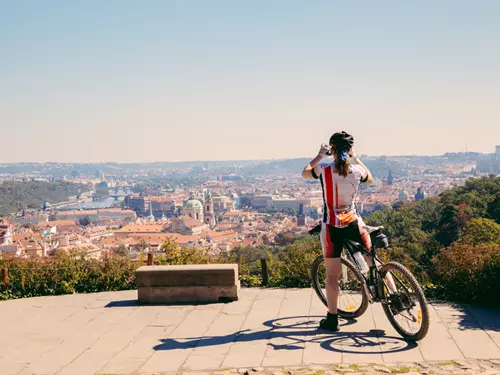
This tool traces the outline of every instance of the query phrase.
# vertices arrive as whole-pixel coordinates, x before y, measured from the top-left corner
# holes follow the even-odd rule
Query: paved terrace
[[[311,289],[242,289],[240,301],[227,304],[184,306],[139,306],[135,303],[136,291],[117,292],[24,299],[0,303],[0,375],[53,375],[136,374],[194,372],[208,373],[218,369],[264,367],[259,372],[269,369],[339,364],[338,371],[349,371],[346,364],[372,363],[388,367],[393,363],[407,363],[458,360],[453,364],[470,363],[470,359],[497,359],[493,363],[500,364],[500,314],[489,310],[470,307],[435,304],[431,307],[432,325],[428,337],[417,345],[404,342],[389,324],[379,305],[371,305],[367,313],[355,322],[342,321],[341,332],[334,334],[318,331],[316,327],[325,310]],[[453,373],[467,370],[457,368]]]

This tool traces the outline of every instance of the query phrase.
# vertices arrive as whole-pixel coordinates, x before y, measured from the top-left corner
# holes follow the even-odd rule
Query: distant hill
[[[59,181],[55,182],[39,181],[27,181],[25,182],[5,182],[0,184],[0,216],[16,212],[21,208],[38,208],[46,201],[52,204],[67,201],[70,196],[75,196],[80,188],[82,193],[89,190],[85,185]]]
[[[291,159],[268,161],[262,162],[258,164],[248,166],[241,168],[241,175],[255,177],[255,176],[271,174],[300,174],[310,160],[309,158],[299,158],[295,159]],[[390,169],[392,171],[392,175],[400,177],[407,176],[408,172],[401,163],[381,157],[376,159],[370,159],[363,161],[375,177],[380,179],[387,175]]]
[[[264,174],[279,174],[300,173],[310,158],[296,158],[294,159],[252,160],[191,161],[138,163],[118,163],[114,162],[100,163],[12,163],[0,164],[0,174],[29,174],[36,173],[55,177],[72,176],[76,177],[80,175],[93,176],[99,176],[101,172],[107,175],[120,176],[129,176],[132,171],[152,170],[161,169],[169,170],[197,168],[204,168],[219,173],[225,169],[234,170],[234,167],[239,167],[239,173],[249,177],[253,177]],[[371,170],[375,177],[380,178],[387,175],[390,168],[394,176],[401,177],[408,175],[398,158],[410,158],[417,163],[434,164],[441,164],[445,161],[459,162],[468,161],[474,161],[488,154],[470,152],[464,153],[448,153],[438,156],[421,156],[412,155],[363,158],[364,162]]]
[[[0,164],[0,174],[7,174],[26,173],[24,174],[38,173],[41,175],[48,175],[56,177],[85,175],[90,176],[98,175],[101,172],[107,175],[123,176],[134,170],[146,170],[150,168],[155,169],[187,169],[195,167],[201,167],[213,169],[224,167],[244,166],[261,163],[261,160],[229,160],[227,161],[197,161],[175,162],[132,163],[116,163],[112,162],[104,163],[20,163]]]

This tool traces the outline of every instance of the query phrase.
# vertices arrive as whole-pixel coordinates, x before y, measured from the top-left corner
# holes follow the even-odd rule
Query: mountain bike
[[[393,327],[403,338],[409,341],[417,341],[423,339],[429,330],[430,322],[428,303],[420,286],[413,274],[404,266],[396,262],[389,262],[384,264],[377,254],[377,248],[388,248],[388,239],[382,231],[383,226],[373,227],[364,225],[370,235],[372,244],[372,251],[366,251],[362,245],[349,239],[345,243],[341,258],[341,272],[339,278],[339,290],[338,313],[340,317],[347,319],[353,319],[362,315],[367,309],[369,303],[381,303],[386,316]],[[325,285],[326,281],[326,273],[324,260],[322,255],[314,260],[311,269],[312,284],[320,300],[327,306]],[[372,261],[367,274],[363,273],[359,264],[354,255],[358,251]],[[309,231],[311,235],[321,232],[321,224]]]

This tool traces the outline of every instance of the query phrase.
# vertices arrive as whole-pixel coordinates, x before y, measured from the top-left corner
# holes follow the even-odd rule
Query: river
[[[110,197],[95,201],[92,201],[92,198],[88,198],[82,199],[77,203],[62,207],[59,208],[60,211],[77,210],[85,210],[96,209],[111,208],[115,204],[119,203],[121,204],[124,200],[124,195],[116,200],[112,197]],[[121,188],[118,192],[118,194],[123,194],[125,193]]]

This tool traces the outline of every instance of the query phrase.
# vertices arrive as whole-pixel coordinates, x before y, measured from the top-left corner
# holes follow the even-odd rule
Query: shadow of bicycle
[[[383,354],[405,351],[415,348],[417,344],[406,342],[401,337],[387,336],[383,330],[372,330],[365,332],[343,331],[347,327],[355,324],[356,320],[341,320],[341,330],[337,332],[328,332],[318,328],[318,321],[323,317],[307,316],[295,316],[266,321],[262,324],[267,329],[255,330],[246,329],[225,335],[215,336],[204,336],[184,338],[172,338],[162,339],[160,344],[154,347],[154,350],[169,350],[218,346],[231,343],[264,341],[275,350],[303,350],[308,344],[319,344],[324,350],[348,353]]]

